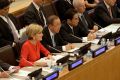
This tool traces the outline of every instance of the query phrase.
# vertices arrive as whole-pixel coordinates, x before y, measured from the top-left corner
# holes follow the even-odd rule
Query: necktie
[[[7,16],[4,17],[7,19],[7,20],[9,27],[12,31],[12,33],[14,37],[14,41],[17,42],[19,41],[19,35],[17,29],[16,30],[15,26],[12,26],[15,24],[12,24],[9,17]]]
[[[111,8],[109,6],[108,10],[111,18],[113,18]]]
[[[54,37],[54,35],[52,35],[52,39],[53,47],[57,46],[56,45]]]
[[[81,17],[81,20],[85,28],[88,30],[88,24],[83,14]]]

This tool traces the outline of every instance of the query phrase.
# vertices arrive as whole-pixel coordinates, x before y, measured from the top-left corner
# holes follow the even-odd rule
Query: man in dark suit
[[[10,74],[13,70],[13,72],[19,72],[17,71],[21,68],[17,66],[12,66],[6,63],[4,63],[1,59],[0,61],[0,78],[5,78],[9,77],[9,72]]]
[[[19,30],[19,24],[15,17],[11,14],[8,14],[9,8],[10,3],[9,0],[0,0],[0,47],[10,44],[8,45],[14,45],[15,43],[13,42],[17,42],[19,39],[18,28]]]
[[[63,39],[68,42],[71,43],[78,43],[82,42],[81,38],[79,37],[82,37],[78,34],[82,34],[80,30],[79,32],[80,28],[79,30],[78,27],[79,19],[77,11],[74,9],[70,9],[65,13],[66,21],[62,26],[60,30],[60,33]]]
[[[45,27],[43,30],[43,35],[42,42],[45,47],[51,52],[59,52],[68,50],[73,48],[72,44],[68,44],[68,42],[64,41],[61,37],[59,33],[61,25],[61,22],[58,16],[53,15],[49,17],[48,20],[48,27]],[[56,49],[58,50],[55,50]]]
[[[36,23],[43,26],[43,27],[46,26],[46,19],[44,13],[42,9],[42,6],[43,0],[33,0],[33,1],[26,10],[24,14],[24,18],[26,25],[28,25],[32,23]]]
[[[84,32],[83,36],[87,36],[89,34],[90,30],[90,28],[93,32],[97,30],[98,28],[98,26],[94,25],[94,24],[93,20],[89,17],[88,13],[84,10],[86,10],[85,3],[85,1],[83,0],[74,0],[73,3],[74,8],[78,11],[79,17],[79,21],[80,19],[79,24],[80,28],[84,30]]]
[[[105,27],[113,23],[120,23],[120,18],[118,17],[120,14],[117,7],[115,3],[116,3],[116,0],[104,0],[103,2],[99,3],[95,10],[94,14],[95,18],[95,21],[100,25],[103,27]]]
[[[72,1],[73,0],[57,0],[55,6],[59,16],[61,20],[65,20],[65,18],[64,14],[68,9],[73,8]]]

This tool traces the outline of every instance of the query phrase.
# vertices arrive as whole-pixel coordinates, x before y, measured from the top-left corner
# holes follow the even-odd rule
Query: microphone
[[[94,22],[95,25],[99,27],[99,28],[105,30],[103,31],[109,32],[104,28],[102,27],[98,24]]]
[[[60,53],[64,52],[62,51],[57,49],[49,45],[48,46],[48,47]]]
[[[72,34],[69,34],[72,36],[78,39],[82,42],[82,39]]]

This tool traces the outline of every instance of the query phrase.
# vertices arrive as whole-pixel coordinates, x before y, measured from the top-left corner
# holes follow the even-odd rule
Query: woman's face
[[[43,33],[37,33],[34,37],[33,35],[33,39],[37,41],[41,41],[42,39]]]

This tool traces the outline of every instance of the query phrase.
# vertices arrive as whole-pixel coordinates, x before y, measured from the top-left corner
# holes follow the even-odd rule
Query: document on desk
[[[89,43],[90,42],[94,44],[98,44],[99,40],[100,39],[95,39],[91,41],[89,41],[88,42],[87,37],[83,37],[83,42]]]

